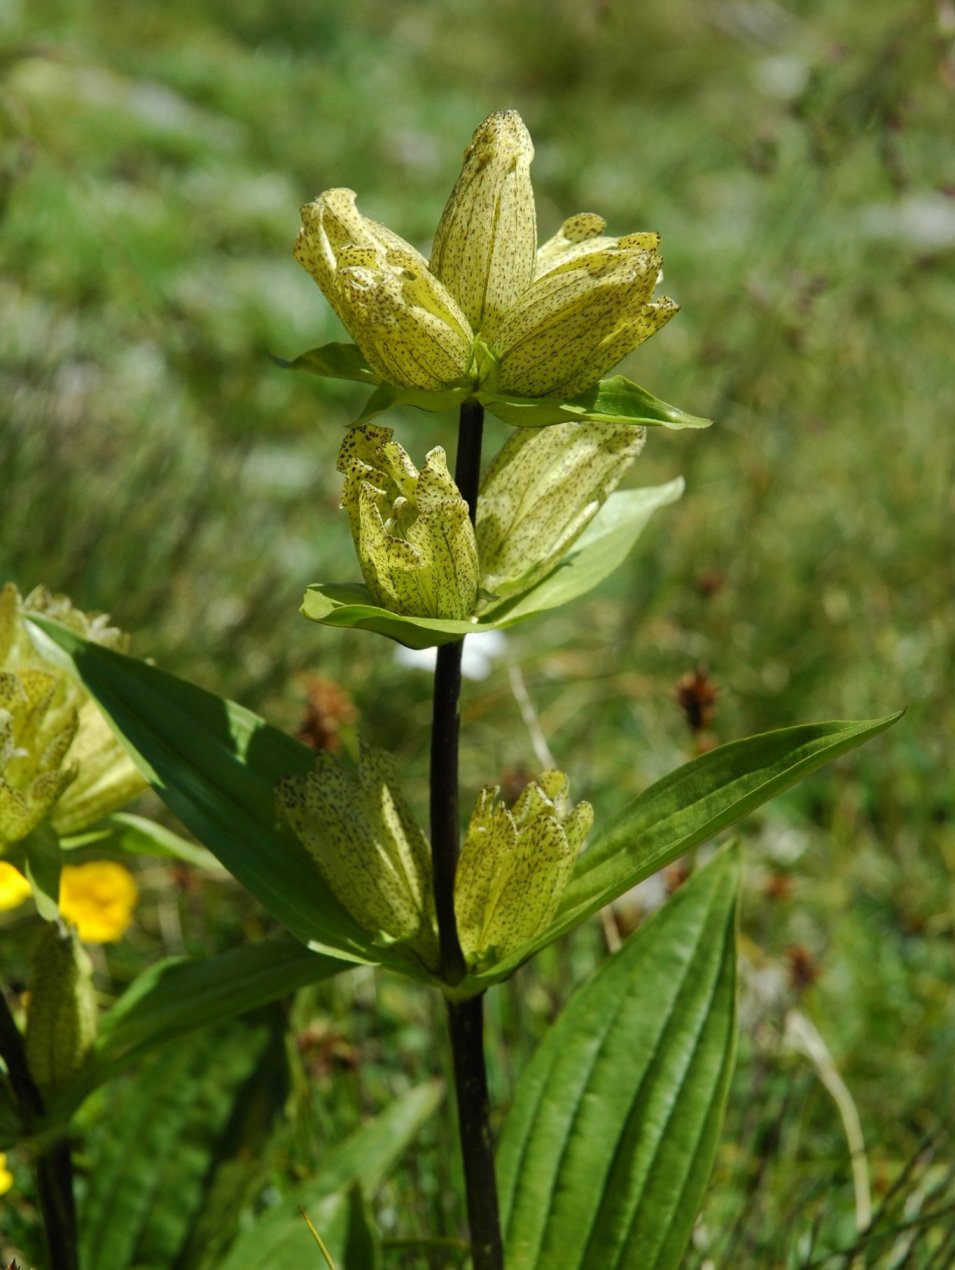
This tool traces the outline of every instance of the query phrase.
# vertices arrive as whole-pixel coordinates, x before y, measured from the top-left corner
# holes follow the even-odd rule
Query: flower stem
[[[460,1139],[464,1165],[473,1270],[503,1270],[503,1255],[492,1141],[489,1120],[489,1104],[483,1044],[483,994],[458,1002],[448,1002],[448,1008]]]
[[[47,1245],[49,1270],[77,1270],[78,1260],[76,1216],[73,1189],[73,1175],[70,1145],[65,1138],[43,1141],[36,1158],[37,1189]],[[29,1073],[26,1060],[23,1039],[10,1011],[4,993],[0,989],[0,1054],[7,1068],[8,1078],[27,1132],[31,1132],[44,1113],[43,1101]]]
[[[489,1107],[483,1039],[483,998],[479,996],[448,1004],[452,1057],[474,1270],[503,1270],[503,1257],[489,1116]],[[459,703],[463,640],[438,647],[435,678],[432,733],[430,802],[434,892],[441,948],[442,974],[448,983],[459,983],[466,969],[457,933],[454,906],[454,879],[460,846],[458,782]],[[468,505],[472,523],[476,518],[483,425],[483,408],[474,401],[461,406],[455,472],[456,485]]]

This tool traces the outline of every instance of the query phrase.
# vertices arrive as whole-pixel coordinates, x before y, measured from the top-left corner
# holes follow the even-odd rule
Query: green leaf
[[[374,631],[416,650],[452,642],[467,635],[495,629],[504,629],[579,597],[595,587],[626,557],[655,510],[677,500],[683,492],[683,480],[679,478],[659,486],[613,493],[586,530],[554,569],[527,591],[490,609],[480,620],[470,621],[404,616],[377,606],[364,584],[314,584],[306,591],[301,610],[304,616],[325,625]]]
[[[95,845],[99,851],[118,852],[177,860],[203,869],[220,869],[219,863],[210,852],[156,822],[128,813],[116,813],[102,819],[83,832],[60,839],[63,851],[72,851]]]
[[[143,1054],[202,1029],[222,1023],[350,968],[353,963],[315,953],[289,938],[249,944],[208,959],[168,958],[143,971],[101,1020],[94,1053],[56,1111],[72,1110],[94,1089]]]
[[[596,835],[580,857],[553,923],[527,946],[480,975],[468,977],[458,988],[467,995],[509,976],[517,966],[633,886],[696,845],[708,839],[826,763],[875,736],[901,718],[901,712],[875,721],[818,723],[785,728],[724,745],[688,763],[648,788]]]
[[[272,361],[282,369],[301,370],[323,377],[344,379],[370,384],[378,384],[378,378],[368,365],[358,347],[353,344],[332,343],[307,351],[291,361],[272,355]]]
[[[502,394],[477,392],[477,398],[492,413],[506,423],[522,427],[542,427],[562,422],[587,420],[612,424],[639,424],[677,429],[709,427],[713,421],[692,415],[657,398],[622,375],[616,375],[600,381],[578,397],[566,402],[550,398],[523,398]]]
[[[408,405],[430,412],[444,413],[455,410],[472,395],[473,385],[469,382],[439,390],[430,390],[398,387],[385,384],[380,385],[366,402],[356,424],[364,423],[386,410],[397,406]]]
[[[735,1050],[736,907],[739,879],[738,852],[727,849],[696,875],[573,996],[523,1074],[501,1138],[498,1171],[508,1270],[669,1270],[679,1265],[712,1167]]]
[[[48,822],[43,822],[18,844],[23,853],[25,875],[30,883],[38,913],[46,921],[55,921],[59,913],[58,905],[60,878],[62,866],[62,853],[58,836]]]
[[[300,1212],[306,1211],[327,1243],[329,1214],[323,1206],[333,1197],[339,1199],[357,1184],[372,1194],[392,1169],[425,1121],[431,1117],[442,1100],[444,1091],[439,1081],[417,1087],[393,1102],[375,1119],[352,1134],[341,1144],[329,1148],[320,1172],[273,1208],[263,1212],[252,1228],[239,1237],[218,1270],[244,1270],[251,1265],[297,1266],[305,1264],[310,1240]],[[341,1269],[366,1263],[343,1261]]]
[[[292,832],[278,818],[273,791],[280,777],[311,771],[314,754],[246,709],[146,664],[91,643],[57,623],[34,614],[30,618],[39,638],[68,654],[79,677],[112,722],[137,766],[180,820],[264,906],[300,940],[319,951],[357,961],[388,964],[405,973],[430,981],[430,976],[410,953],[396,945],[378,945],[351,917],[324,883],[317,866]]]
[[[83,1270],[125,1270],[132,1267],[195,1266],[198,1242],[208,1242],[207,1214],[218,1213],[217,1240],[230,1234],[243,1206],[262,1179],[264,1147],[289,1091],[283,1013],[277,1012],[250,1024],[234,1023],[223,1029],[207,1030],[154,1057],[134,1078],[112,1086],[104,1117],[89,1136],[88,1187],[80,1216]],[[232,1196],[232,1205],[223,1207],[224,1192]]]

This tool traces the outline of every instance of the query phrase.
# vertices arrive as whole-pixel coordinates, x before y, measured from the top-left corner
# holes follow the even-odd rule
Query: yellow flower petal
[[[643,447],[646,431],[642,427],[570,422],[539,429],[517,429],[493,461],[481,484],[476,531],[485,608],[501,599],[525,591],[552,570],[585,529]]]
[[[548,266],[509,312],[498,333],[495,349],[499,358],[500,391],[528,397],[552,396],[573,397],[602,377],[619,360],[662,325],[677,309],[670,300],[651,301],[662,263],[656,248],[657,235],[639,234],[616,240],[594,237],[556,247],[547,256]]]
[[[76,866],[63,866],[60,883],[59,904],[61,915],[76,926],[81,940],[90,943],[113,942],[121,938],[132,922],[132,914],[138,899],[138,889],[131,873],[124,865],[109,861],[96,861]]]
[[[31,896],[31,886],[25,877],[13,866],[5,861],[0,861],[0,911],[6,911],[16,908]]]
[[[535,268],[536,234],[535,206],[529,171],[534,152],[530,136],[516,110],[492,113],[475,132],[465,152],[462,170],[442,215],[433,245],[431,269],[458,301],[473,330],[493,339],[503,315],[532,281]]]

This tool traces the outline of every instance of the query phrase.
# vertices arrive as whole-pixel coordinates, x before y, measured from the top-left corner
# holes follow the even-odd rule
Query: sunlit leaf
[[[497,1164],[508,1270],[674,1270],[679,1265],[712,1166],[735,1049],[736,909],[739,875],[737,852],[725,850],[681,888],[572,998],[523,1073],[503,1132]]]

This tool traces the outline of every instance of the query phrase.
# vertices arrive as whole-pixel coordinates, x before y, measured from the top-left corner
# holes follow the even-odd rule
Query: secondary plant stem
[[[503,1258],[492,1147],[483,1038],[483,998],[479,996],[448,1004],[453,1066],[474,1270],[503,1270]],[[434,894],[441,946],[442,974],[449,983],[462,979],[466,969],[457,933],[453,901],[454,879],[460,845],[458,771],[459,702],[463,640],[438,648],[435,678],[432,734],[430,804]],[[477,507],[484,409],[474,401],[461,406],[454,479],[474,521]]]
[[[37,1187],[48,1251],[50,1270],[77,1270],[78,1262],[76,1215],[73,1190],[72,1158],[68,1140],[62,1138],[46,1142],[39,1148],[36,1160]],[[0,989],[0,1055],[6,1065],[9,1081],[28,1133],[44,1112],[42,1098],[28,1071],[23,1040],[10,1011],[4,993]]]

